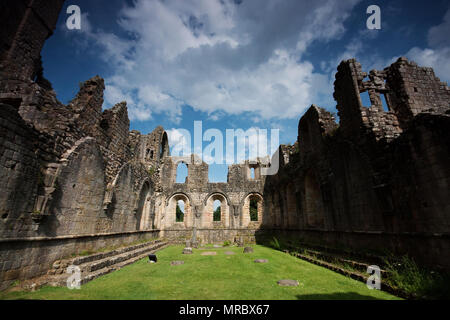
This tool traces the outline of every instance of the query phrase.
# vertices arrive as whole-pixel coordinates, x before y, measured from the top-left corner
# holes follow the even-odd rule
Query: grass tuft
[[[389,276],[387,280],[392,285],[399,288],[414,297],[422,299],[435,299],[450,298],[450,275],[438,273],[418,266],[414,260],[405,255],[398,259],[391,257],[385,259],[386,268]]]

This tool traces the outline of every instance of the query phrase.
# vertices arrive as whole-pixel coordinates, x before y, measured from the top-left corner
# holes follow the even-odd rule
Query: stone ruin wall
[[[187,187],[173,185],[167,178],[168,171],[177,169],[170,157],[167,133],[159,126],[147,136],[130,130],[126,103],[122,102],[102,112],[104,84],[103,78],[96,76],[80,84],[80,91],[66,106],[58,101],[50,83],[43,76],[40,53],[44,40],[50,36],[56,24],[57,12],[51,11],[62,6],[62,1],[35,1],[9,2],[8,7],[13,17],[9,21],[17,21],[20,26],[12,25],[4,32],[12,36],[2,44],[0,82],[0,165],[0,175],[3,181],[0,199],[0,280],[3,287],[15,279],[22,279],[43,274],[54,261],[84,251],[124,244],[143,239],[163,236],[159,229],[168,229],[167,236],[175,240],[192,238],[194,213],[199,215],[199,240],[214,241],[233,240],[241,225],[250,232],[243,232],[249,240],[260,225],[239,216],[242,208],[248,210],[248,195],[244,194],[247,187],[254,192],[262,192],[261,182],[241,182],[240,174],[247,174],[248,166],[235,165],[229,182],[236,182],[231,188],[226,184],[211,184],[207,182],[208,170],[206,163],[189,168],[193,174]],[[179,192],[185,192],[192,201],[192,225],[182,226],[172,222],[171,211],[174,197],[180,197]],[[228,200],[224,205],[224,220],[218,223],[211,220],[211,200],[222,196]],[[30,31],[30,25],[36,30],[37,35]],[[33,50],[27,51],[31,42]]]
[[[334,116],[320,107],[312,106],[300,120],[297,145],[288,150],[280,148],[281,158],[290,160],[282,162],[278,175],[267,177],[264,194],[271,224],[286,236],[311,244],[362,253],[368,252],[406,254],[431,267],[449,269],[450,191],[449,147],[450,143],[450,88],[435,76],[432,69],[420,67],[404,58],[400,59],[382,71],[373,70],[369,74],[369,80],[356,59],[344,61],[339,65],[335,83],[335,97],[340,119],[339,125],[335,123]],[[372,106],[364,106],[359,95],[368,90]],[[389,110],[383,110],[379,94],[385,94]]]
[[[163,177],[162,181],[165,196],[160,209],[158,221],[165,237],[173,239],[183,239],[190,240],[193,236],[194,227],[196,240],[205,243],[222,242],[226,240],[233,242],[248,241],[254,241],[254,234],[262,226],[264,213],[263,190],[265,177],[259,174],[260,167],[264,167],[261,160],[247,161],[229,166],[227,182],[219,183],[209,182],[208,175],[208,165],[193,155],[187,159],[175,157],[170,157],[163,165],[161,169]],[[183,161],[187,166],[188,172],[185,183],[176,183],[177,166]],[[185,215],[183,222],[176,222],[176,204],[177,200],[183,200],[186,206]],[[257,200],[258,216],[258,221],[250,221],[249,198]],[[221,221],[213,221],[213,203],[216,199],[221,201]],[[255,175],[253,180],[250,176],[250,168],[255,168]]]
[[[102,111],[104,83],[98,75],[81,84],[79,93],[67,106],[59,102],[48,81],[43,76],[40,53],[44,40],[52,34],[63,1],[8,1],[7,21],[15,22],[2,31],[0,70],[0,174],[2,183],[0,197],[0,288],[16,280],[44,274],[54,261],[82,252],[157,237],[178,241],[195,238],[202,242],[251,240],[269,235],[286,236],[309,243],[359,251],[390,251],[400,254],[408,253],[423,263],[449,269],[449,167],[449,87],[436,78],[431,68],[422,68],[402,58],[384,70],[364,73],[356,60],[342,61],[337,70],[334,93],[340,120],[338,125],[333,114],[313,105],[300,120],[298,139],[293,146],[281,145],[279,149],[280,167],[278,174],[265,177],[260,175],[261,162],[230,165],[227,183],[209,183],[208,165],[191,156],[185,184],[174,183],[179,159],[170,157],[167,135],[161,126],[146,135],[130,130],[126,102]],[[187,203],[184,223],[175,222],[175,202],[180,199]],[[212,202],[222,200],[222,218],[220,222],[212,221]],[[250,221],[249,198],[258,200],[258,221]],[[363,106],[361,92],[368,92],[372,106]],[[389,110],[383,110],[381,95],[385,95]],[[256,169],[256,179],[248,179],[251,167]]]
[[[2,30],[0,60],[0,173],[2,185],[0,195],[0,282],[2,287],[16,279],[27,278],[45,273],[53,261],[87,250],[93,250],[159,236],[159,231],[143,225],[149,214],[144,215],[144,200],[152,191],[158,176],[152,177],[143,163],[139,160],[142,141],[156,133],[145,136],[129,132],[129,121],[126,103],[122,102],[102,112],[104,83],[103,79],[97,76],[81,84],[79,94],[66,106],[58,101],[50,83],[43,78],[40,54],[44,42],[51,34],[55,26],[63,1],[36,1],[2,1],[4,20],[12,23]]]

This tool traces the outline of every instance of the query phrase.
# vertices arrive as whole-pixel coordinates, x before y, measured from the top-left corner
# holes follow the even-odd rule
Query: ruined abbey
[[[233,242],[254,242],[265,236],[291,237],[307,243],[349,250],[409,254],[422,264],[450,270],[450,88],[436,77],[433,70],[402,58],[383,70],[364,71],[356,60],[341,61],[333,88],[340,122],[331,113],[313,104],[299,121],[297,141],[291,146],[281,145],[277,150],[280,166],[277,175],[265,176],[261,174],[262,163],[246,162],[229,166],[227,183],[208,182],[208,164],[190,160],[186,183],[176,183],[178,159],[171,157],[166,133],[161,126],[146,135],[130,130],[126,101],[102,111],[104,82],[98,75],[81,84],[79,92],[67,106],[59,102],[50,82],[44,78],[40,53],[45,40],[53,33],[64,0],[10,0],[0,12],[2,23],[0,45],[0,289],[17,279],[26,279],[45,274],[55,261],[84,251],[156,238],[182,242],[192,240],[202,243]],[[180,199],[185,203],[183,222],[176,221],[176,204]],[[216,199],[221,201],[220,221],[213,220],[213,203]],[[250,216],[250,202],[257,203],[257,217]],[[361,93],[369,93],[371,105],[363,105]],[[382,99],[386,101],[388,109],[383,108]]]

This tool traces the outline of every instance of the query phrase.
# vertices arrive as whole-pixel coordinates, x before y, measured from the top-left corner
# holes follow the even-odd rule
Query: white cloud
[[[169,142],[169,146],[172,148],[171,153],[172,156],[185,156],[191,154],[191,138],[189,132],[184,129],[177,129],[173,128],[169,130],[166,130],[168,137]]]
[[[450,8],[446,13],[443,20],[444,20],[441,24],[433,27],[429,30],[428,35],[428,41],[429,45],[433,47],[437,47],[450,46],[450,39],[449,35],[450,31]]]
[[[449,38],[450,28],[450,7],[446,13],[441,24],[438,25],[431,28],[428,33],[428,42],[429,48],[423,48],[415,47],[409,50],[405,55],[405,56],[422,66],[432,67],[436,75],[443,81],[450,82],[450,42]]]
[[[127,100],[132,120],[148,120],[153,113],[167,113],[173,122],[177,123],[181,120],[183,104],[189,104],[196,110],[204,111],[214,119],[218,113],[238,114],[251,111],[258,119],[273,119],[296,118],[322,95],[331,95],[329,75],[318,73],[310,62],[302,59],[302,54],[315,41],[326,42],[341,36],[345,32],[343,23],[358,0],[333,1],[329,0],[308,1],[286,0],[282,1],[274,0],[269,1],[247,0],[238,5],[232,0],[192,0],[188,1],[168,0],[136,0],[132,6],[127,6],[119,13],[119,25],[133,37],[125,39],[90,28],[86,33],[87,37],[101,48],[101,57],[111,65],[114,75],[106,79],[107,88],[104,100],[113,105],[117,98]]]

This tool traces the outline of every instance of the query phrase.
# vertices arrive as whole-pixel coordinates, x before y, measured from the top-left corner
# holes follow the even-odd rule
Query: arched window
[[[221,221],[221,206],[222,204],[220,200],[215,200],[213,204],[213,221]]]
[[[250,179],[254,180],[255,178],[255,168],[251,168],[250,171]]]
[[[169,148],[168,141],[167,133],[164,132],[162,140],[160,145],[159,154],[159,159],[161,159],[165,156],[168,155]]]
[[[146,154],[146,160],[154,159],[153,158],[153,150],[149,149],[147,149]]]
[[[182,162],[180,162],[177,167],[176,179],[176,183],[186,183],[186,181],[188,174],[188,168],[186,164]]]
[[[229,202],[225,194],[218,192],[214,192],[207,196],[204,201],[205,207],[205,214],[201,222],[202,226],[206,228],[222,226],[223,227],[228,227],[230,222],[229,216],[230,213]]]
[[[176,222],[184,222],[185,206],[185,204],[183,200],[178,200],[177,202],[176,209],[176,213],[175,211],[176,217]]]
[[[151,199],[150,195],[151,193],[151,189],[148,183],[146,182],[143,186],[140,193],[138,207],[136,225],[136,230],[142,230],[147,229],[151,227],[150,220],[150,211]]]

